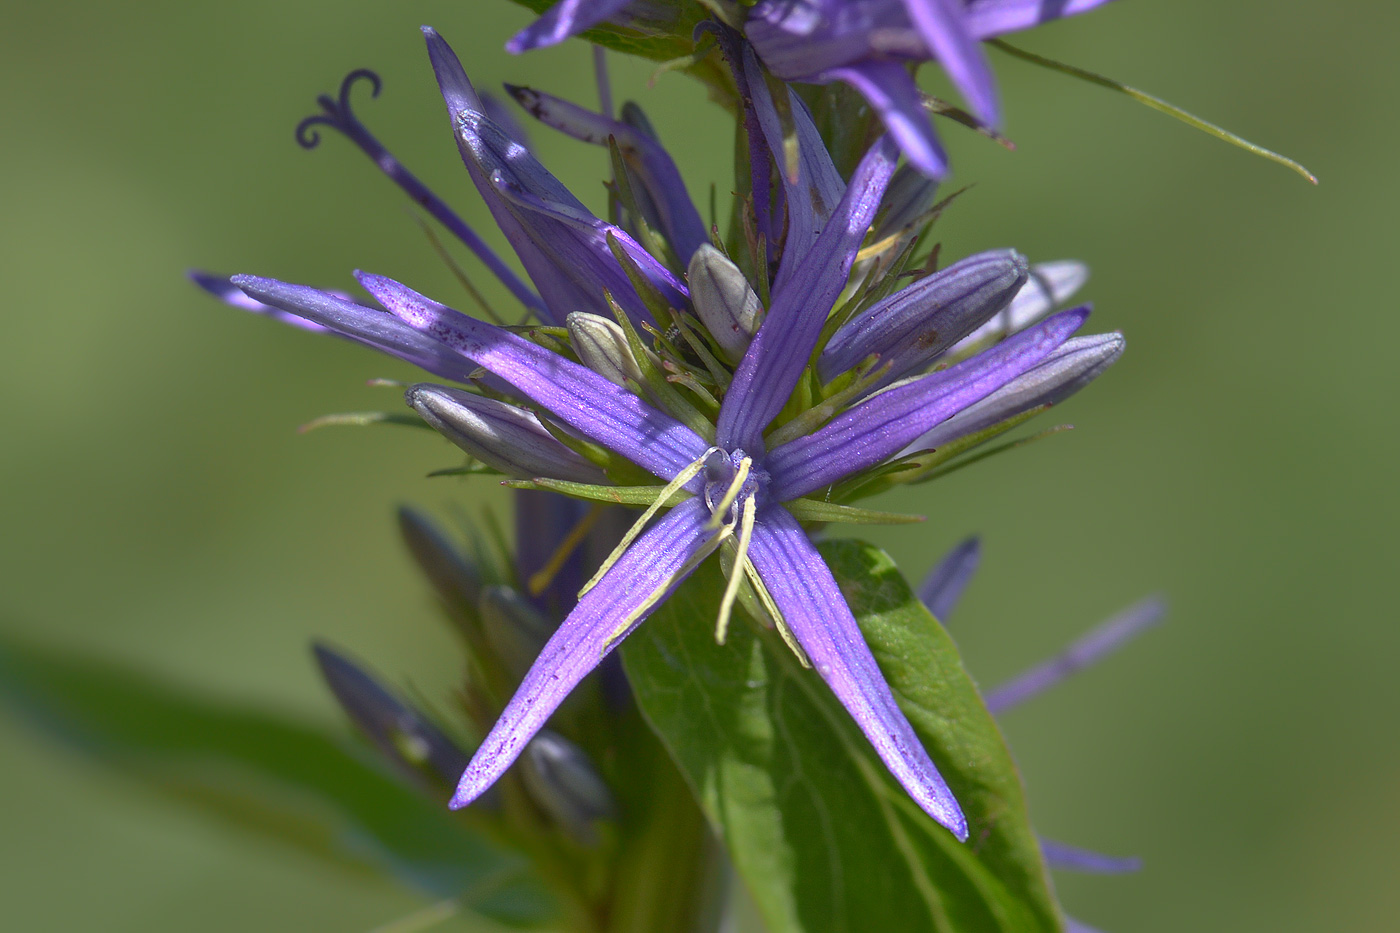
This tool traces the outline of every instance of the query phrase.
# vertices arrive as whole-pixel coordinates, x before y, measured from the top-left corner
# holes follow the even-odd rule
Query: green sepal
[[[404,413],[393,413],[381,411],[362,411],[327,414],[320,416],[298,427],[298,432],[303,433],[330,426],[365,426],[375,424],[389,424],[433,430],[429,425],[416,415]]]
[[[799,522],[865,524],[907,524],[923,522],[927,517],[920,515],[873,510],[808,498],[799,498],[782,504]]]
[[[620,486],[584,484],[548,478],[537,478],[529,480],[508,480],[501,484],[511,488],[545,490],[578,499],[615,505],[647,507],[653,504],[665,487],[660,485]],[[678,489],[662,507],[673,507],[690,498],[692,494]]]

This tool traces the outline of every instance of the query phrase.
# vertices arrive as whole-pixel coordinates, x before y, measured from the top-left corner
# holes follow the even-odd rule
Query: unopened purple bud
[[[583,364],[612,382],[625,388],[629,381],[640,384],[644,378],[625,333],[618,323],[598,315],[585,312],[573,312],[566,319],[571,343]]]
[[[482,629],[491,650],[514,682],[524,676],[555,628],[541,612],[523,596],[512,588],[504,586],[489,586],[483,590],[479,606]]]
[[[1120,332],[1070,338],[1039,365],[977,403],[932,430],[910,446],[910,450],[936,448],[957,438],[966,436],[1037,407],[1056,404],[1066,399],[1098,377],[1122,355],[1126,343]]]
[[[475,567],[468,561],[431,520],[412,508],[403,505],[398,511],[398,519],[401,536],[419,566],[440,596],[454,612],[473,612],[481,597],[481,578]]]
[[[526,479],[544,477],[594,484],[606,482],[603,473],[552,436],[531,412],[459,389],[420,382],[409,388],[405,395],[406,401],[430,425],[471,456],[509,476]]]
[[[421,782],[426,771],[449,786],[454,785],[469,761],[469,756],[439,729],[416,710],[399,700],[370,674],[343,655],[322,643],[313,643],[313,652],[328,686],[353,723],[389,760],[397,770],[414,780]]]
[[[541,730],[529,743],[521,757],[521,774],[532,799],[547,812],[569,836],[584,845],[597,845],[598,839],[594,824],[600,820],[612,818],[617,813],[613,796],[583,749],[551,730]]]
[[[1028,278],[1027,260],[1012,249],[976,254],[903,289],[863,311],[836,331],[819,358],[818,371],[825,382],[851,369],[871,355],[879,356],[879,364],[889,364],[886,382],[925,365],[1008,305]]]
[[[1032,265],[1027,281],[1005,309],[961,341],[953,349],[954,354],[973,349],[986,342],[1015,334],[1037,322],[1066,301],[1087,282],[1089,275],[1088,265],[1072,260],[1061,260]]]
[[[718,249],[707,243],[699,246],[691,258],[688,269],[688,281],[695,311],[730,361],[736,363],[742,359],[758,326],[762,310],[760,299],[741,270]]]

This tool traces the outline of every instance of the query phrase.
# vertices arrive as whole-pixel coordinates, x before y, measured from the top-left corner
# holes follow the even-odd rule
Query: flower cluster
[[[872,144],[847,179],[838,172],[799,97],[768,75],[751,45],[722,25],[715,28],[739,94],[751,163],[730,237],[705,229],[675,166],[639,110],[625,110],[620,121],[531,89],[509,89],[540,120],[581,139],[609,146],[614,156],[617,221],[599,219],[557,181],[476,91],[444,39],[425,28],[429,54],[466,169],[530,279],[522,283],[465,223],[393,158],[353,116],[348,96],[357,74],[298,133],[320,124],[342,131],[495,271],[540,323],[510,328],[475,319],[383,276],[356,273],[372,301],[253,275],[201,281],[239,306],[313,325],[409,361],[445,381],[409,387],[406,400],[423,419],[486,466],[531,487],[645,508],[539,653],[491,731],[464,769],[452,805],[462,807],[482,795],[522,753],[570,691],[706,558],[718,552],[728,574],[715,634],[722,643],[736,602],[779,630],[793,651],[830,686],[891,772],[925,811],[961,839],[968,831],[962,812],[889,690],[808,530],[828,522],[887,519],[851,503],[890,485],[925,480],[952,458],[1066,397],[1102,372],[1123,350],[1119,334],[1076,337],[1089,308],[1050,313],[1084,278],[1078,264],[1030,265],[1013,250],[978,254],[940,270],[918,253],[935,209],[931,183],[901,167],[894,132]],[[588,4],[564,2],[549,32]],[[795,134],[798,158],[783,144]]]
[[[964,99],[974,120],[992,130],[1001,126],[1001,107],[994,76],[979,44],[983,41],[1034,27],[1045,22],[1090,11],[1110,0],[781,0],[761,0],[751,5],[712,0],[708,5],[745,34],[769,72],[785,81],[818,84],[842,81],[860,93],[879,116],[912,165],[932,176],[943,175],[948,161],[930,122],[930,100],[918,89],[909,65],[936,59]],[[507,46],[514,53],[553,44],[601,24],[645,34],[663,23],[673,27],[677,8],[700,4],[695,0],[668,4],[655,0],[561,0],[542,17],[511,39]]]

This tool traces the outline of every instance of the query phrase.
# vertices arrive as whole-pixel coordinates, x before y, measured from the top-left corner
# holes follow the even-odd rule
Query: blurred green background
[[[1059,876],[1068,909],[1105,930],[1393,930],[1400,911],[1400,750],[1395,746],[1400,634],[1390,590],[1396,555],[1394,227],[1397,5],[1128,0],[1019,39],[1021,45],[1133,83],[1305,162],[1323,181],[1319,188],[1114,95],[995,53],[1015,154],[947,124],[959,184],[976,183],[940,223],[946,259],[997,246],[1090,262],[1097,329],[1123,328],[1130,352],[1096,387],[1054,414],[1079,429],[884,504],[928,513],[927,525],[871,532],[915,577],[962,535],[984,534],[984,568],[951,625],[973,669],[988,685],[1051,652],[1083,628],[1151,591],[1170,598],[1170,620],[1115,659],[1006,719],[1040,829],[1058,839],[1145,858],[1145,871],[1126,878]],[[308,154],[294,145],[292,127],[352,67],[378,68],[387,87],[358,111],[390,148],[484,228],[489,226],[457,158],[416,27],[431,22],[454,44],[479,86],[531,82],[591,104],[587,50],[580,43],[515,59],[501,45],[529,17],[505,2],[7,4],[1,39],[0,256],[8,304],[0,415],[0,626],[15,636],[104,657],[211,695],[342,729],[305,650],[312,634],[329,637],[435,698],[456,675],[453,643],[396,542],[391,508],[407,500],[440,512],[508,504],[489,481],[423,478],[458,457],[434,436],[392,428],[295,432],[322,412],[399,406],[395,392],[364,386],[367,377],[412,375],[370,352],[222,308],[183,281],[191,265],[346,287],[356,266],[392,275],[452,301],[459,293],[396,192],[340,137]],[[15,930],[370,930],[428,903],[394,882],[346,874],[180,807],[49,742],[0,713],[3,927]],[[680,75],[646,87],[649,66],[614,61],[617,92],[646,106],[697,196],[728,166],[729,123]],[[533,128],[544,162],[596,207],[605,154]]]

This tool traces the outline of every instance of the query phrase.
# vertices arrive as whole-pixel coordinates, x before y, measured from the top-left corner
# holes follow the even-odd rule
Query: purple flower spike
[[[1025,262],[1012,252],[981,255],[891,295],[839,330],[828,348],[818,345],[879,211],[901,230],[900,207],[885,203],[899,151],[888,133],[869,148],[847,183],[839,179],[799,98],[789,97],[801,157],[795,169],[773,156],[786,142],[771,92],[791,93],[770,83],[736,33],[712,25],[735,71],[756,168],[755,210],[760,229],[784,231],[765,259],[777,263],[766,316],[742,266],[701,244],[688,266],[701,306],[673,335],[643,334],[606,314],[605,290],[640,319],[646,313],[612,250],[619,245],[677,310],[692,310],[686,288],[637,242],[590,214],[514,137],[488,116],[451,50],[429,29],[424,34],[466,167],[546,302],[546,319],[566,324],[566,335],[549,328],[503,328],[474,319],[385,277],[356,273],[382,310],[311,288],[247,275],[203,283],[218,295],[252,311],[296,317],[420,365],[467,388],[419,384],[408,391],[408,402],[452,441],[507,474],[634,487],[616,501],[651,502],[531,664],[519,688],[462,775],[452,806],[475,801],[520,755],[572,689],[715,549],[733,544],[734,568],[719,604],[717,637],[722,640],[744,576],[752,578],[799,655],[810,660],[897,780],[930,816],[963,840],[968,829],[958,804],[893,697],[832,575],[794,515],[858,513],[784,503],[882,464],[909,442],[989,397],[1011,405],[1024,401],[1022,377],[1100,346],[1105,337],[1052,356],[1085,320],[1087,308],[1064,312],[956,365],[862,398],[863,382],[840,388],[825,386],[817,375],[838,376],[871,355],[917,370],[1004,305],[1025,277]],[[545,121],[586,139],[625,139],[656,206],[684,189],[640,117],[614,122],[548,96],[516,90]],[[582,507],[525,492],[518,517],[522,529],[572,530]],[[963,548],[925,588],[925,597],[945,615],[975,566],[976,544]],[[561,608],[571,601],[583,557],[573,555],[542,598]],[[518,570],[526,574],[555,563],[554,555],[521,540]],[[930,184],[904,182],[912,202],[933,197]],[[547,803],[571,803],[556,791],[578,791],[551,784]],[[565,3],[559,15],[579,13],[585,6]],[[783,210],[765,206],[773,190]],[[656,489],[641,470],[666,482]],[[769,186],[775,164],[784,180]]]
[[[769,509],[762,526],[755,532],[749,555],[793,634],[816,669],[855,720],[896,779],[930,816],[961,840],[967,839],[967,823],[958,804],[929,758],[885,682],[830,571],[799,524],[779,505]]]
[[[704,529],[710,514],[698,497],[676,507],[629,548],[599,583],[585,594],[548,643],[463,774],[450,804],[455,810],[472,802],[501,776],[567,695],[648,613],[641,608],[664,587],[663,594],[683,580],[679,574],[690,559],[703,551],[710,536]],[[637,611],[642,613],[627,621]]]
[[[632,0],[562,0],[532,24],[519,32],[507,42],[506,49],[516,55],[529,50],[557,44],[594,26],[622,10]]]
[[[890,61],[871,61],[833,68],[822,74],[824,78],[842,81],[854,88],[862,95],[879,116],[912,165],[931,178],[938,178],[947,174],[948,164],[947,156],[922,105],[919,88],[904,65]]]
[[[1028,670],[986,693],[985,704],[992,713],[999,714],[1043,692],[1078,671],[1095,663],[1119,648],[1132,638],[1161,621],[1166,611],[1165,602],[1159,597],[1152,597],[1136,604],[1098,626],[1072,644],[1059,655]]]

